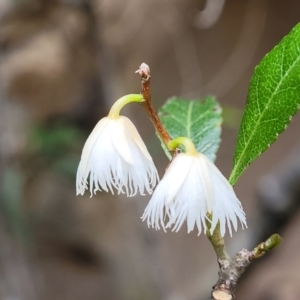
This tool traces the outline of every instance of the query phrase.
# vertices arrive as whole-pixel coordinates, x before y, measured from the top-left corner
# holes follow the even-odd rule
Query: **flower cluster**
[[[150,195],[155,186],[159,182],[142,216],[142,221],[146,220],[149,227],[165,230],[170,227],[173,231],[178,231],[186,220],[188,233],[197,227],[199,233],[209,231],[212,235],[218,223],[220,227],[220,232],[223,237],[227,229],[232,236],[232,226],[235,232],[240,221],[242,228],[247,227],[245,214],[240,203],[231,185],[214,164],[203,154],[197,152],[192,142],[188,138],[180,137],[175,139],[168,144],[169,149],[176,149],[179,145],[183,145],[186,153],[181,153],[175,156],[169,166],[163,178],[160,183],[157,171],[150,155],[136,128],[128,118],[119,115],[120,111],[125,104],[132,102],[142,102],[144,98],[140,95],[128,95],[119,99],[112,108],[108,116],[100,120],[85,143],[78,169],[76,182],[77,194],[83,195],[88,186],[92,196],[98,190],[110,191],[113,193],[114,189],[119,193],[124,193],[128,196],[133,196],[138,193],[144,194],[145,189]]]

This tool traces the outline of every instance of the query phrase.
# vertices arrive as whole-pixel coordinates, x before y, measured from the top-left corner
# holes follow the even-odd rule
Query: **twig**
[[[138,73],[141,77],[142,88],[142,92],[141,92],[145,100],[142,104],[145,108],[155,128],[161,139],[168,149],[168,144],[172,139],[164,127],[157,114],[157,113],[152,104],[150,88],[150,70],[149,66],[145,63],[142,63],[139,68],[135,73]]]
[[[265,254],[266,252],[271,250],[277,246],[282,242],[282,238],[277,234],[272,234],[266,241],[261,243],[257,246],[251,251],[244,249],[240,250],[233,259],[219,257],[217,252],[215,248],[215,250],[218,257],[219,269],[219,278],[217,282],[213,287],[211,295],[211,300],[231,300],[235,299],[235,290],[239,279],[245,270],[251,263],[255,259],[259,258]],[[214,240],[210,238],[210,240],[214,246]]]
[[[212,245],[218,258],[219,259],[226,260],[230,260],[230,257],[226,250],[224,238],[221,236],[220,229],[220,225],[218,224],[213,233],[214,234],[210,234],[209,228],[210,230],[210,224],[211,223],[207,222],[207,226],[208,230],[207,230],[206,234]]]
[[[214,249],[219,263],[219,273],[218,271],[219,278],[216,284],[213,286],[211,294],[211,300],[231,300],[235,299],[235,292],[236,286],[240,277],[253,260],[263,256],[268,251],[274,248],[280,244],[282,240],[278,234],[274,234],[265,241],[261,243],[251,251],[244,249],[240,250],[232,260],[226,250],[224,238],[221,235],[219,223],[212,234],[210,233],[211,219],[211,215],[207,214],[207,230],[206,234]],[[146,110],[161,140],[173,155],[173,157],[180,152],[180,148],[174,151],[170,150],[169,145],[172,139],[164,127],[157,114],[157,113],[152,104],[150,89],[150,68],[146,63],[142,63],[136,72],[141,76],[142,90],[141,94],[145,100],[142,104]]]

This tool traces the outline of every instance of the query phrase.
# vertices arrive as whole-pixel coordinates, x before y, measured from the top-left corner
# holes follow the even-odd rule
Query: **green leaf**
[[[247,102],[238,136],[234,157],[234,166],[229,180],[231,184],[235,184],[237,180],[251,162],[254,160],[274,142],[280,133],[284,131],[290,122],[293,115],[298,111],[300,103],[300,22],[274,49],[265,56],[257,67],[251,80],[247,98]]]
[[[172,138],[174,138],[181,136],[190,138],[193,142],[198,152],[204,153],[207,156],[212,160],[214,160],[219,146],[222,120],[221,113],[221,109],[219,105],[213,97],[207,97],[203,99],[188,101],[174,97],[167,100],[167,101],[159,110],[158,114],[163,124]],[[168,157],[170,152],[164,147],[163,147]]]

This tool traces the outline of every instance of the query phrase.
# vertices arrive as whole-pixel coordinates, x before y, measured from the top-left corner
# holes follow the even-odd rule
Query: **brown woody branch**
[[[164,127],[157,114],[157,113],[152,104],[150,88],[150,79],[151,79],[149,66],[145,63],[142,63],[139,68],[136,72],[137,73],[141,76],[142,91],[141,93],[144,98],[146,100],[142,103],[148,114],[154,126],[162,141],[163,141],[167,148],[169,143],[172,139]]]
[[[211,300],[231,300],[235,299],[235,290],[239,279],[244,272],[246,268],[250,265],[253,260],[258,258],[262,256],[267,252],[279,245],[283,239],[277,234],[273,234],[273,235],[266,240],[266,241],[261,243],[257,246],[251,251],[244,249],[240,250],[233,259],[227,258],[220,258],[217,253],[218,258],[219,268],[219,278],[216,284],[212,287]]]

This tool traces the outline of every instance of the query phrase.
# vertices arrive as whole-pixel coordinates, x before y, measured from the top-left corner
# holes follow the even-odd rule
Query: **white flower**
[[[106,117],[100,120],[88,138],[84,146],[77,174],[76,184],[77,188],[77,194],[83,195],[88,185],[88,176],[89,178],[89,187],[91,195],[98,190],[110,190],[113,194],[113,187],[120,193],[125,193],[129,196],[133,196],[138,193],[143,194],[145,189],[150,194],[159,179],[157,171],[150,155],[146,147],[134,125],[127,117],[121,116],[116,117]]]
[[[164,230],[172,226],[172,230],[177,232],[186,220],[188,232],[192,231],[196,224],[199,234],[203,231],[206,233],[207,228],[206,221],[211,222],[210,233],[212,234],[219,221],[221,234],[223,237],[226,230],[226,223],[229,230],[230,235],[232,235],[232,224],[235,231],[237,230],[238,218],[241,223],[242,227],[247,227],[245,214],[239,201],[234,192],[232,187],[218,169],[204,154],[198,153],[191,155],[180,152],[173,160],[165,174],[156,189],[142,217],[143,221],[147,220],[148,226],[156,229],[160,229],[160,225]],[[208,212],[213,215],[211,221],[207,217]]]

